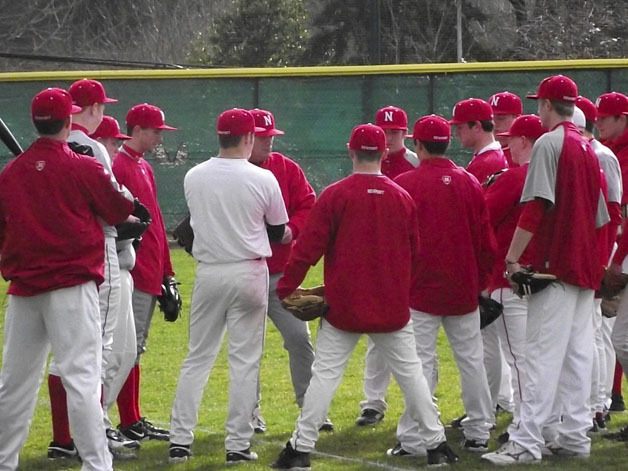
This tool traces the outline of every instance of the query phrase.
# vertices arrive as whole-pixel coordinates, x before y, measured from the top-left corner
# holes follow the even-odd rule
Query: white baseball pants
[[[18,468],[18,454],[26,439],[49,351],[52,351],[67,394],[69,419],[76,446],[82,459],[82,471],[108,471],[112,469],[111,455],[108,450],[100,401],[102,349],[97,287],[95,283],[89,282],[81,285],[56,290],[30,297],[9,296],[4,329],[3,365],[0,377],[0,471],[12,471]]]
[[[480,329],[479,311],[477,309],[471,313],[459,316],[437,316],[411,309],[416,347],[426,377],[432,394],[436,384],[429,384],[435,362],[438,331],[442,324],[450,344],[460,373],[462,392],[462,398],[467,416],[462,422],[464,437],[471,440],[489,440],[490,428],[495,421],[483,359],[483,347]],[[411,451],[419,446],[418,436],[416,432],[416,425],[405,412],[398,424],[397,435],[404,449]]]
[[[562,414],[562,421],[556,425],[556,445],[579,454],[588,455],[590,451],[590,440],[586,433],[591,426],[591,419],[588,403],[591,387],[591,374],[593,351],[593,331],[592,327],[593,291],[564,283],[556,283],[529,297],[526,348],[526,363],[519,426],[510,432],[510,439],[525,448],[538,459],[541,459],[541,449],[544,444],[543,427],[553,422],[551,416],[559,410]]]
[[[362,334],[343,331],[322,320],[318,334],[311,380],[305,396],[303,408],[297,421],[296,428],[290,440],[294,449],[303,452],[312,452],[319,435],[319,428],[327,416],[328,410],[333,397],[340,383],[349,358]],[[420,439],[425,448],[433,448],[445,440],[444,428],[440,422],[436,408],[432,401],[430,390],[423,374],[420,360],[416,353],[411,321],[402,330],[389,333],[371,333],[367,334],[383,354],[404,395],[406,406],[406,413],[416,422]]]
[[[193,431],[198,421],[198,413],[203,393],[226,330],[228,331],[228,358],[230,378],[228,414],[226,425],[225,446],[227,450],[244,450],[250,447],[250,440],[254,433],[251,418],[256,402],[259,367],[262,352],[264,329],[268,298],[268,269],[264,259],[222,264],[198,264],[191,305],[189,348],[188,354],[181,368],[177,389],[171,415],[170,442],[183,445],[192,444],[194,437]]]

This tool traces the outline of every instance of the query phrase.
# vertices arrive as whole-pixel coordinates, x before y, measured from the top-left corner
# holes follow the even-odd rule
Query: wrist
[[[505,259],[505,263],[508,267],[508,265],[513,265],[518,264],[518,261],[513,261],[507,258]]]

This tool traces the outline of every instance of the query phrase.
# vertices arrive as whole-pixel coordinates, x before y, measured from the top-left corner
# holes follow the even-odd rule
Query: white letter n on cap
[[[264,122],[266,126],[272,126],[272,120],[270,116],[271,115],[264,115]]]
[[[384,114],[384,121],[387,122],[393,122],[393,111],[385,111]]]

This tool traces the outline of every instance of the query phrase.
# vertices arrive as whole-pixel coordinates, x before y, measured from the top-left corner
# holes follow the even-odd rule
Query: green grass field
[[[362,371],[366,343],[364,338],[358,345],[333,402],[329,414],[336,427],[335,433],[322,433],[311,465],[317,470],[357,470],[378,469],[401,470],[425,467],[425,459],[387,458],[384,451],[394,445],[396,421],[402,412],[402,399],[396,383],[390,386],[388,397],[389,409],[383,422],[372,428],[355,427],[354,422],[359,412],[359,402],[362,398]],[[180,366],[187,351],[188,325],[187,314],[194,275],[194,262],[183,250],[172,250],[173,261],[184,300],[184,318],[174,323],[166,323],[159,311],[155,313],[147,352],[142,359],[142,413],[155,423],[167,427]],[[223,349],[211,374],[202,403],[192,458],[187,464],[168,465],[168,445],[164,442],[144,442],[137,460],[114,462],[116,470],[157,470],[161,469],[196,470],[224,469],[224,427],[228,389],[227,366]],[[262,366],[262,410],[268,424],[268,432],[254,437],[253,448],[260,456],[259,462],[241,465],[242,469],[267,469],[291,434],[298,413],[290,382],[287,354],[283,351],[281,337],[269,322]],[[48,394],[45,384],[40,393],[28,440],[21,454],[21,470],[52,470],[81,469],[78,462],[49,462],[46,458],[46,449],[51,437]],[[590,460],[548,459],[533,468],[587,470],[613,470],[628,469],[628,450],[625,444],[604,440],[595,436]],[[440,379],[437,395],[443,422],[448,423],[462,413],[458,375],[446,340],[441,336],[439,341]],[[459,431],[448,428],[447,437],[462,458],[456,468],[462,470],[479,470],[493,467],[482,462],[478,456],[460,450],[459,443],[462,437]],[[611,429],[628,424],[628,413],[613,414]],[[311,270],[305,285],[310,286],[321,282],[321,269]],[[498,418],[498,427],[492,436],[497,438],[511,419],[507,414]],[[0,304],[6,305],[5,285],[1,285]],[[112,419],[116,424],[117,410],[111,410]],[[311,322],[314,337],[317,326]]]

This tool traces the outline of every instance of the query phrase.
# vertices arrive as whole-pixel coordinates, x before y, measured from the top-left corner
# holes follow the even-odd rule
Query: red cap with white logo
[[[609,92],[601,95],[596,101],[597,113],[600,117],[625,115],[628,114],[628,97],[622,93],[616,92]]]
[[[493,111],[490,104],[482,99],[474,98],[469,98],[459,102],[454,106],[452,119],[448,123],[457,125],[463,123],[475,121],[489,121],[493,119]]]
[[[385,134],[382,128],[378,126],[368,123],[370,124],[362,124],[353,128],[349,143],[349,148],[353,150],[364,151],[378,151],[383,152],[386,148],[386,139]]]
[[[165,124],[165,116],[162,110],[156,106],[147,103],[143,103],[132,107],[127,114],[126,119],[127,127],[132,128],[136,126],[143,128],[165,130],[176,130],[176,128]]]
[[[255,126],[255,119],[251,113],[245,109],[233,108],[221,113],[217,120],[216,130],[218,135],[227,135],[236,136],[245,135],[251,133],[256,133],[265,131],[265,128]]]
[[[31,104],[31,113],[33,121],[41,122],[48,121],[58,121],[66,119],[72,114],[78,113],[82,110],[80,107],[73,105],[71,96],[67,91],[60,88],[48,88],[35,95]]]
[[[285,134],[283,130],[276,129],[275,124],[275,119],[273,115],[270,111],[255,108],[250,111],[254,118],[256,127],[264,130],[260,131],[256,131],[254,135],[261,137],[265,137],[276,136]]]
[[[111,138],[125,140],[131,139],[131,137],[125,134],[121,133],[118,121],[114,118],[110,116],[105,115],[97,129],[89,136],[94,139],[102,138],[100,139]]]
[[[400,130],[407,130],[408,126],[408,120],[406,112],[401,108],[393,106],[388,106],[377,110],[375,117],[375,124],[383,129]]]
[[[572,102],[575,102],[578,95],[578,89],[576,83],[569,77],[562,75],[556,75],[545,78],[541,81],[535,94],[527,95],[527,98],[534,99],[545,99]]]
[[[488,100],[488,101],[492,108],[494,115],[518,115],[522,114],[523,110],[522,102],[519,96],[513,93],[506,91],[493,94]]]
[[[576,100],[575,104],[584,114],[586,121],[595,122],[597,118],[597,109],[594,103],[587,98],[583,96],[578,96]]]
[[[420,118],[415,122],[412,135],[406,136],[412,138],[412,139],[424,142],[450,142],[451,131],[449,122],[441,116],[432,114]]]
[[[102,83],[96,80],[86,79],[82,79],[73,83],[68,90],[73,99],[75,105],[83,107],[90,106],[94,104],[115,103],[119,100],[107,97]]]
[[[521,115],[514,120],[507,132],[499,133],[496,135],[507,137],[526,137],[533,140],[537,139],[543,134],[547,132],[547,129],[543,127],[540,117],[536,115]]]

